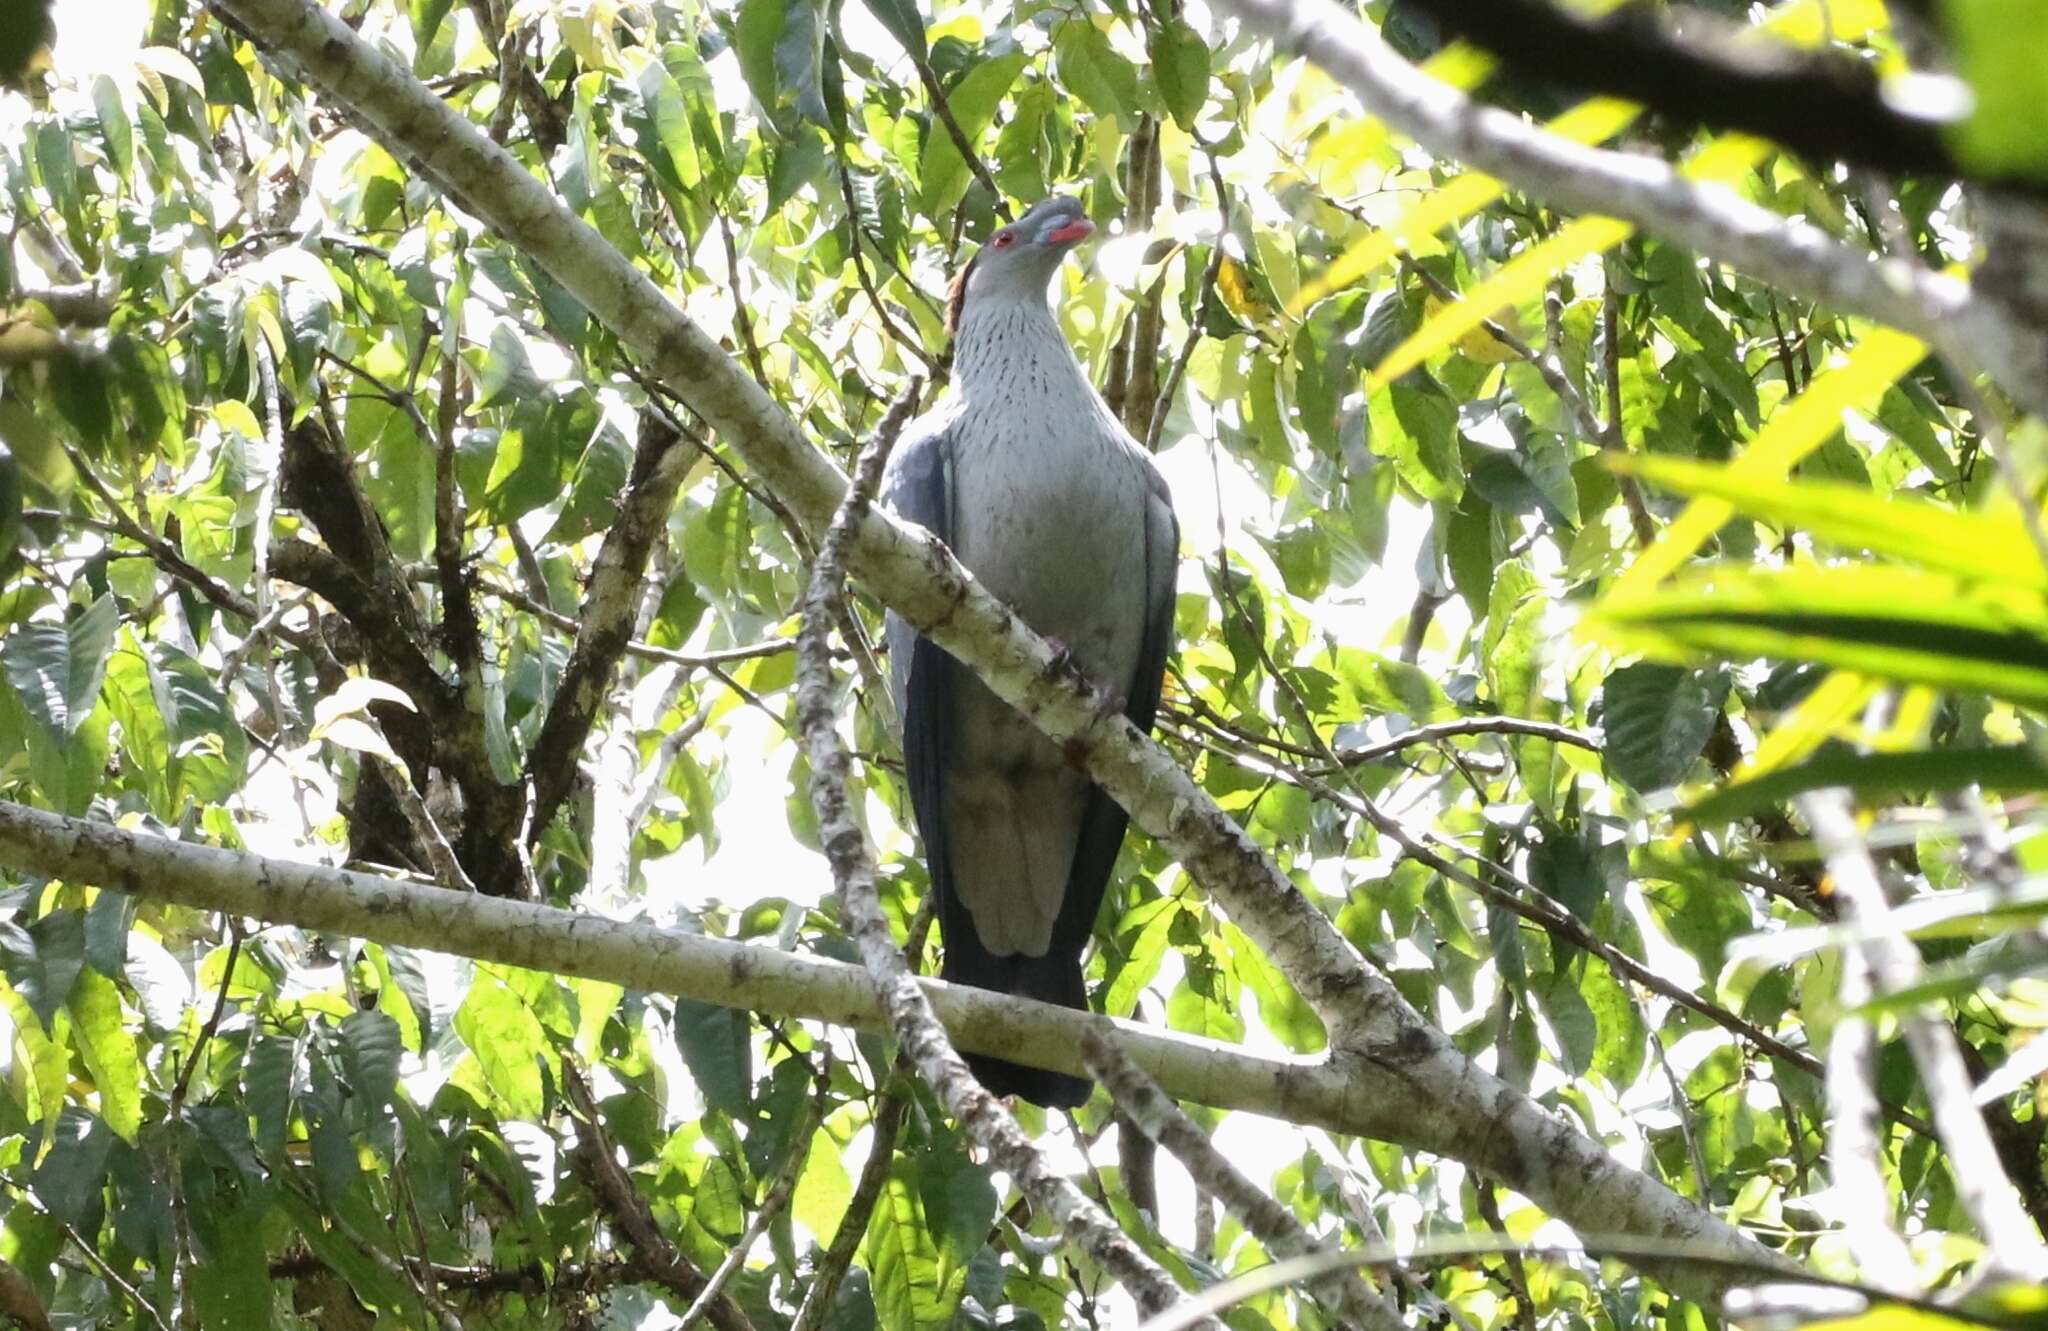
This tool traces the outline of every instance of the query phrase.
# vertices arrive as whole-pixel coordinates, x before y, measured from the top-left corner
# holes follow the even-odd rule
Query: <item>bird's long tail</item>
[[[993,957],[973,946],[979,957],[955,971],[956,949],[950,945],[940,978],[1085,1011],[1089,1009],[1079,957],[1052,955],[1036,958],[1023,956]],[[965,1053],[965,1060],[980,1082],[996,1096],[1016,1095],[1047,1108],[1075,1109],[1086,1102],[1092,1091],[1092,1082],[1085,1078],[1036,1068],[985,1055]]]

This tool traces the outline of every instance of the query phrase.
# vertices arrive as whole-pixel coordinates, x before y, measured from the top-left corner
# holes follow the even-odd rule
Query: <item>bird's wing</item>
[[[949,851],[941,796],[948,759],[945,740],[951,729],[955,668],[949,657],[892,610],[885,619],[892,683],[902,723],[905,766],[915,818],[926,849],[926,860],[933,885],[942,898],[951,892],[945,880]],[[899,517],[922,526],[950,545],[953,533],[952,433],[949,420],[926,418],[912,424],[891,457],[883,477],[880,498]]]
[[[1157,714],[1166,662],[1172,646],[1180,530],[1164,478],[1146,457],[1141,456],[1147,480],[1144,577],[1145,587],[1145,626],[1135,671],[1127,684],[1125,715],[1141,732],[1150,732]],[[1055,927],[1051,952],[1077,954],[1088,940],[1126,831],[1129,815],[1104,790],[1091,784],[1066,893]]]
[[[1172,645],[1178,569],[1179,527],[1164,476],[1147,460],[1146,472],[1148,487],[1146,558],[1146,629],[1125,715],[1143,732],[1149,732],[1156,717],[1167,659]]]

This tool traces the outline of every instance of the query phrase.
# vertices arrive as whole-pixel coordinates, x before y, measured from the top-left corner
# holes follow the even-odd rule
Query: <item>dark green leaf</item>
[[[93,708],[118,626],[113,599],[104,595],[66,625],[34,624],[21,626],[0,645],[0,661],[27,712],[57,736],[72,736]]]
[[[1911,794],[1929,794],[1980,786],[1986,790],[2012,793],[2048,790],[2048,764],[2031,748],[2015,746],[1999,748],[1949,749],[1910,752],[1862,754],[1830,750],[1806,762],[1722,789],[1686,809],[1687,819],[1700,823],[1721,823],[1777,806],[1806,791],[1843,786],[1868,799],[1891,798]]]
[[[1639,663],[1613,671],[1603,684],[1602,721],[1605,737],[1603,752],[1608,769],[1639,791],[1652,791],[1675,785],[1686,777],[1712,734],[1728,694],[1729,680],[1725,670],[1694,670],[1654,663]]]
[[[922,59],[926,52],[925,23],[916,0],[866,0],[867,7],[875,17],[914,59]]]
[[[1125,125],[1134,123],[1137,112],[1137,73],[1131,63],[1113,49],[1106,33],[1096,26],[1091,16],[1085,13],[1065,20],[1058,29],[1053,47],[1060,81],[1097,115],[1113,117]]]
[[[748,1117],[752,1088],[751,1022],[744,1011],[678,997],[675,1001],[675,1033],[678,1047],[708,1105],[735,1117]]]
[[[1183,18],[1175,17],[1162,23],[1151,31],[1148,46],[1154,76],[1170,114],[1182,128],[1191,131],[1208,95],[1210,75],[1210,51],[1200,36]]]

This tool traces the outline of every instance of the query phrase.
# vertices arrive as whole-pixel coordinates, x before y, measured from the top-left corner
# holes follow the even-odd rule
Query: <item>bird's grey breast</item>
[[[963,419],[957,429],[954,477],[955,548],[963,563],[996,595],[1015,607],[1034,629],[1063,641],[1090,675],[1120,692],[1129,686],[1145,624],[1147,479],[1143,461],[1101,412],[1062,414],[1026,409],[1011,412],[983,411]]]

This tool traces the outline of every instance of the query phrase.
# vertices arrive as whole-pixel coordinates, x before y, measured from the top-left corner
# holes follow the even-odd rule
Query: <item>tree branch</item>
[[[813,1273],[805,1295],[791,1326],[791,1331],[820,1331],[832,1310],[841,1282],[864,1238],[875,1207],[887,1181],[898,1137],[910,1100],[908,1084],[893,1076],[882,1094],[872,1122],[869,1151],[858,1180],[830,1244]],[[907,1077],[907,1068],[900,1054],[897,1061],[899,1071]]]
[[[634,1251],[635,1264],[647,1279],[671,1291],[693,1309],[708,1316],[715,1331],[753,1331],[751,1322],[729,1297],[711,1288],[706,1275],[661,1232],[648,1202],[639,1193],[617,1159],[586,1077],[573,1061],[564,1060],[564,1088],[573,1109],[572,1120],[579,1138],[579,1154],[602,1206]],[[708,1295],[701,1309],[695,1306]]]
[[[1939,122],[1899,112],[1883,95],[1873,66],[1835,49],[1806,50],[1758,40],[1750,30],[1711,22],[1712,16],[1695,6],[1665,11],[1632,4],[1597,16],[1583,16],[1544,0],[1409,0],[1410,5],[1435,17],[1446,31],[1491,52],[1518,71],[1585,91],[1627,98],[1684,124],[1755,133],[1801,153],[1819,165],[1837,160],[1893,172],[1964,176],[1965,170],[1948,151]]]
[[[653,546],[664,528],[694,454],[660,416],[644,411],[640,418],[641,435],[627,489],[614,522],[608,528],[592,566],[573,649],[539,733],[529,753],[526,770],[534,791],[535,809],[530,835],[535,838],[545,831],[573,784],[580,756],[592,726],[609,693],[619,661],[631,639],[638,593]]]
[[[1903,1031],[1929,1101],[1961,1203],[1976,1224],[1992,1265],[2005,1273],[2037,1282],[2048,1280],[2048,1251],[2003,1169],[1983,1119],[1971,1097],[1971,1081],[1950,1028],[1917,1007],[1900,1015]],[[1828,863],[1831,877],[1852,921],[1861,926],[1857,949],[1863,955],[1880,992],[1900,992],[1915,986],[1924,973],[1918,952],[1890,916],[1890,907],[1874,862],[1862,842],[1846,792],[1836,789],[1801,796],[1800,806]]]

